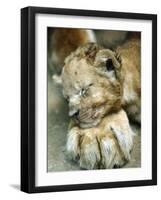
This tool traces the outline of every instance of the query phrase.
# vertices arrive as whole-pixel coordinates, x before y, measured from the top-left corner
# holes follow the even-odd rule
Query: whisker
[[[83,117],[90,114],[91,112],[91,110],[87,110],[84,112],[80,112],[80,117]]]
[[[91,118],[91,113],[85,113],[87,114],[82,116],[82,115],[78,118],[82,121],[87,120]]]

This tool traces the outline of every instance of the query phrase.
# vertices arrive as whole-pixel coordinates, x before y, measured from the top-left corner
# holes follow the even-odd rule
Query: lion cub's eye
[[[80,92],[80,94],[81,96],[86,97],[88,94],[89,88],[94,84],[92,83],[90,84],[89,85],[87,88],[83,88]]]
[[[112,60],[113,59],[108,59],[106,62],[106,68],[109,72],[110,71],[114,70],[114,66]]]
[[[86,93],[88,93],[88,89],[84,89],[84,88],[80,91],[80,95],[83,97],[85,97],[89,94]]]

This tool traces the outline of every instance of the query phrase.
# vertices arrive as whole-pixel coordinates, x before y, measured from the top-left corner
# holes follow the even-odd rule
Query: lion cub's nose
[[[69,111],[69,116],[72,117],[78,117],[79,113],[79,110],[71,110],[73,111]]]

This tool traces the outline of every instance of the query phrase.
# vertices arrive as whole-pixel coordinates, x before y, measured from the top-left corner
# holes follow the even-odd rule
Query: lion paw
[[[68,156],[73,160],[77,160],[79,163],[81,168],[88,169],[104,169],[123,166],[126,162],[130,160],[130,153],[132,148],[133,142],[133,133],[130,127],[127,128],[129,129],[121,130],[117,127],[112,126],[109,128],[111,129],[106,132],[102,133],[95,131],[95,129],[86,129],[82,131],[82,130],[77,127],[72,128],[69,132],[68,134],[67,145],[66,144],[67,152]]]

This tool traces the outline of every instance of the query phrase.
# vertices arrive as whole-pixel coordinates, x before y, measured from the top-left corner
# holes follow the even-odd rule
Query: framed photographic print
[[[29,193],[108,188],[153,185],[157,185],[157,16],[153,14],[144,14],[98,11],[53,8],[31,7],[21,9],[21,190]]]

